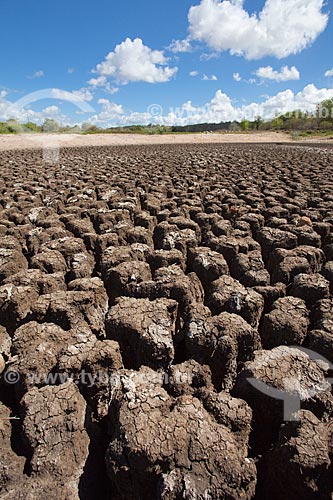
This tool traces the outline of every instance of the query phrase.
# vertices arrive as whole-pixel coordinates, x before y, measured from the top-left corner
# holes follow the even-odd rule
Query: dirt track
[[[0,498],[49,500],[163,500],[196,499],[330,500],[333,490],[333,399],[327,363],[317,361],[299,348],[307,348],[333,363],[333,180],[332,150],[260,144],[156,145],[72,148],[61,150],[59,164],[45,165],[40,151],[5,151],[0,154],[0,376]],[[252,386],[253,379],[289,399],[289,406]],[[294,418],[298,401],[302,408],[295,421],[283,421]]]

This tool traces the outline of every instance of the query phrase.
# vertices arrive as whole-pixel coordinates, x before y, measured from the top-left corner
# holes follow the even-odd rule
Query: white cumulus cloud
[[[37,70],[39,71],[35,71],[31,76],[28,76],[29,79],[37,79],[41,78],[45,76],[45,74],[43,70]]]
[[[45,115],[52,115],[57,114],[60,110],[58,106],[52,105],[53,106],[49,106],[43,109],[42,111],[44,114]]]
[[[104,76],[98,76],[100,77],[90,79],[87,83],[93,87],[104,87],[107,83],[107,78]]]
[[[87,102],[88,102],[92,101],[94,96],[90,89],[85,88],[81,88],[81,89],[73,91],[72,93],[81,99]]]
[[[183,53],[190,52],[192,51],[192,47],[189,39],[185,39],[183,40],[173,40],[171,44],[167,47],[167,49],[175,53]]]
[[[157,123],[167,125],[184,125],[198,123],[219,123],[223,121],[241,121],[244,117],[253,121],[258,114],[265,119],[270,119],[274,117],[297,109],[310,112],[315,111],[317,104],[326,99],[333,98],[333,89],[324,88],[318,89],[313,84],[309,84],[301,91],[295,94],[290,88],[273,96],[266,96],[263,102],[253,102],[249,104],[234,105],[231,97],[221,90],[217,91],[211,100],[200,106],[196,105],[189,101],[176,108],[169,108],[163,115],[155,117],[147,112],[139,112],[127,110],[122,106],[103,99],[98,102],[102,105],[102,110],[88,121],[105,127],[110,126],[125,126],[123,125]]]
[[[103,116],[108,116],[116,117],[120,115],[123,115],[125,112],[122,105],[114,103],[108,100],[103,98],[98,100],[98,104],[102,105],[102,110],[100,114],[100,119],[103,119]]]
[[[235,81],[240,82],[242,79],[239,73],[237,72],[235,73],[233,73],[233,78]]]
[[[332,77],[333,75],[333,68],[331,69],[326,71],[325,73],[325,77]]]
[[[88,102],[92,100],[93,96],[92,92],[88,89],[84,88],[70,92],[60,89],[54,88],[55,89],[51,89],[51,97],[57,99],[62,99],[77,103],[85,101]]]
[[[252,102],[248,104],[235,104],[230,96],[221,90],[217,91],[212,99],[201,105],[197,105],[191,101],[187,101],[179,107],[166,109],[162,116],[153,116],[148,111],[142,112],[126,109],[122,104],[118,104],[106,99],[98,99],[100,109],[83,120],[91,122],[104,127],[156,123],[167,125],[182,125],[207,122],[216,123],[235,120],[240,121],[244,118],[252,120],[258,115],[266,119],[298,109],[302,111],[314,112],[318,103],[326,99],[333,98],[333,89],[325,88],[318,89],[314,84],[309,84],[296,94],[290,88],[273,96],[264,96],[262,102]],[[4,121],[10,118],[15,118],[22,122],[33,121],[41,124],[45,118],[51,115],[64,125],[73,123],[72,119],[67,116],[62,115],[60,109],[56,106],[47,107],[41,112],[35,111],[30,107],[21,107],[10,101],[4,96],[0,101],[0,121]],[[53,89],[53,97],[62,98],[73,101],[79,97],[58,89]]]
[[[288,66],[283,66],[280,71],[275,71],[270,65],[265,67],[261,67],[255,72],[256,76],[265,79],[273,80],[279,82],[294,80],[300,80],[300,74],[297,68],[293,65],[290,69]]]
[[[11,119],[15,119],[21,123],[25,123],[31,121],[37,124],[41,125],[46,118],[52,118],[56,119],[60,123],[64,124],[69,124],[70,120],[66,115],[62,114],[57,106],[50,106],[45,108],[41,111],[36,111],[28,107],[21,107],[16,105],[16,103],[6,100],[0,100],[0,121],[5,121]]]
[[[251,15],[244,9],[243,0],[201,0],[199,5],[191,7],[188,13],[190,39],[205,42],[211,49],[219,51],[230,51],[231,54],[242,55],[249,59],[257,59],[267,56],[274,56],[278,58],[283,58],[300,52],[312,43],[326,27],[328,22],[328,14],[322,11],[325,4],[324,0],[266,0],[264,7],[260,13]]]
[[[217,76],[213,74],[214,75],[209,76],[205,74],[204,73],[202,80],[207,81],[216,81],[218,80]]]
[[[104,61],[96,66],[96,71],[100,76],[111,77],[121,84],[126,84],[129,82],[138,82],[159,83],[168,82],[178,71],[177,67],[172,68],[168,66],[168,60],[162,51],[157,50],[153,50],[143,44],[142,40],[139,38],[132,40],[128,37],[125,41],[115,47],[115,50],[107,55]]]
[[[88,83],[94,90],[98,87],[102,87],[107,92],[111,94],[115,94],[119,91],[119,87],[113,86],[111,86],[109,82],[107,80],[106,76],[98,76],[100,77],[89,79]]]
[[[191,71],[188,76],[195,77],[199,75],[199,71],[195,70]]]

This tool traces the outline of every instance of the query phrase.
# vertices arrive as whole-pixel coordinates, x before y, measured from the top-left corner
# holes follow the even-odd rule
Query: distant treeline
[[[133,125],[121,127],[100,128],[95,125],[88,122],[79,125],[63,127],[53,119],[46,119],[42,125],[38,125],[32,122],[21,124],[14,119],[4,122],[0,122],[0,134],[31,133],[48,133],[52,132],[69,133],[84,133],[88,134],[101,133],[128,133],[151,134],[186,133],[233,132],[247,132],[264,130],[289,131],[303,135],[317,133],[333,133],[333,98],[321,102],[313,113],[297,110],[277,116],[270,120],[265,120],[260,116],[256,116],[253,120],[245,119],[239,121],[215,123],[204,123],[181,126],[170,126],[150,124],[148,125]]]
[[[228,122],[214,123],[206,123],[189,125],[181,126],[172,126],[170,130],[174,133],[186,133],[205,132],[228,131],[235,129],[240,129],[240,123],[235,121],[236,122],[232,122]]]

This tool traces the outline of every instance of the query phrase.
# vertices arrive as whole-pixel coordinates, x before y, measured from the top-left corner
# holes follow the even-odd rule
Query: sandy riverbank
[[[289,142],[294,144],[298,142],[293,140],[290,135],[282,132],[259,132],[261,133],[241,134],[229,133],[223,134],[217,133],[150,135],[128,134],[97,134],[91,135],[69,134],[29,134],[7,135],[0,135],[0,150],[31,149],[46,147],[67,147],[90,146],[135,145],[161,144],[210,143],[284,143]],[[314,142],[333,143],[333,139],[321,138],[306,139],[302,138],[300,142]]]
[[[171,144],[198,143],[232,143],[236,142],[243,143],[255,142],[256,143],[287,142],[291,141],[290,136],[284,133],[267,132],[255,134],[220,134],[216,133],[202,134],[179,134],[157,135],[121,134],[96,134],[92,135],[68,134],[30,134],[8,135],[0,135],[0,150],[40,148],[44,145],[48,146],[59,145],[63,147],[92,146],[124,145]]]

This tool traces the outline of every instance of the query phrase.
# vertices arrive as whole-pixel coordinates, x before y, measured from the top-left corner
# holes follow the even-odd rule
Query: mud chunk
[[[144,281],[151,281],[152,277],[149,264],[145,262],[135,261],[124,262],[113,268],[108,271],[105,281],[106,288],[109,296],[112,300],[120,296],[135,296],[137,286]]]
[[[48,251],[42,252],[32,257],[31,262],[31,267],[38,269],[47,273],[54,273],[61,272],[65,273],[67,270],[67,265],[65,260],[62,254],[56,250],[50,250]]]
[[[26,459],[24,456],[19,456],[12,450],[11,443],[11,436],[12,432],[11,425],[11,410],[0,402],[0,445],[1,449],[0,460],[0,484],[1,496],[10,498],[14,500],[15,496],[16,495],[10,496],[13,491],[21,489],[24,479],[23,472]]]
[[[311,267],[308,261],[305,257],[301,257],[289,255],[283,259],[281,263],[273,270],[272,275],[272,283],[274,284],[279,282],[283,283],[287,285],[291,283],[296,275],[300,274],[311,273]]]
[[[176,264],[184,271],[186,270],[186,264],[184,256],[179,250],[175,249],[171,250],[154,250],[148,257],[148,261],[150,265],[153,272],[162,267],[167,267]]]
[[[215,237],[212,233],[207,235],[207,243],[210,248],[218,253],[222,254],[229,266],[230,266],[232,262],[240,251],[239,245],[240,241],[236,238],[232,236],[223,236]]]
[[[315,231],[321,236],[323,243],[327,237],[331,232],[332,226],[330,223],[326,222],[315,222],[312,224],[314,231]]]
[[[96,343],[96,338],[87,327],[68,331],[63,330],[61,327],[52,323],[45,323],[41,324],[34,322],[30,322],[17,329],[13,338],[13,344],[12,351],[16,361],[11,364],[11,369],[19,373],[20,377],[19,383],[16,388],[18,393],[22,395],[29,388],[33,386],[41,387],[45,385],[50,385],[60,383],[67,379],[65,376],[63,378],[49,375],[54,369],[59,368],[61,372],[74,370],[79,371],[82,363]]]
[[[148,212],[141,211],[136,214],[135,215],[135,225],[138,226],[142,226],[142,227],[150,230],[151,231],[153,230],[155,225],[156,225],[156,218],[150,215]]]
[[[256,237],[257,232],[264,226],[265,221],[264,216],[258,213],[248,213],[243,215],[239,218],[239,221],[244,221],[250,224],[251,230],[254,237]]]
[[[14,275],[4,280],[3,284],[8,286],[23,287],[31,287],[36,294],[42,295],[48,293],[52,293],[53,291],[68,290],[65,282],[65,277],[62,272],[51,274],[46,274],[42,271],[38,269],[28,269],[28,270]]]
[[[211,226],[212,232],[213,232],[215,236],[228,236],[232,234],[232,226],[230,221],[228,220],[221,219],[213,222]]]
[[[211,373],[208,366],[200,364],[194,360],[190,360],[176,365],[171,366],[167,374],[167,381],[166,385],[169,392],[175,397],[183,395],[194,395],[201,394],[201,390],[204,388],[214,390],[211,381]]]
[[[237,315],[224,312],[217,316],[211,316],[208,308],[200,307],[193,309],[185,326],[185,334],[186,346],[190,355],[199,362],[210,366],[212,373],[213,382],[217,388],[221,388],[230,389],[235,381],[238,372],[246,361],[252,359],[254,351],[261,348],[261,344],[259,334],[243,319]]]
[[[263,296],[265,305],[264,308],[264,313],[266,314],[271,311],[272,308],[275,301],[285,296],[286,294],[286,286],[282,283],[276,283],[275,285],[269,286],[258,286],[254,287],[255,291]]]
[[[325,261],[325,256],[324,252],[320,249],[305,245],[301,245],[291,250],[287,250],[280,248],[273,251],[269,259],[268,269],[271,273],[286,257],[290,257],[306,259],[309,263],[311,272],[315,273],[320,272]]]
[[[304,227],[292,229],[294,230],[293,231],[298,237],[298,241],[299,245],[307,245],[315,247],[320,248],[321,244],[321,238],[319,234],[318,234],[310,228],[307,228],[303,226]]]
[[[21,322],[31,314],[34,305],[38,299],[38,292],[33,286],[16,286],[11,284],[7,284],[0,287],[0,324],[6,327],[9,333],[12,334]]]
[[[180,230],[184,230],[188,229],[193,230],[199,240],[200,237],[200,233],[201,234],[198,224],[189,218],[181,216],[176,216],[174,217],[170,217],[170,221],[172,224],[177,226]]]
[[[161,200],[154,196],[150,194],[145,194],[142,198],[142,208],[150,213],[151,216],[156,216],[160,209],[161,201]]]
[[[312,322],[315,328],[324,330],[333,335],[333,299],[325,299],[317,302],[312,312]]]
[[[279,440],[267,454],[264,461],[264,469],[263,473],[265,494],[275,500],[285,498],[310,500],[314,498],[325,500],[329,498],[333,483],[330,469],[329,442],[330,438],[328,426],[316,418],[311,412],[303,410],[299,415],[300,420],[286,423],[282,426],[279,436]]]
[[[23,270],[28,269],[28,263],[21,251],[14,249],[0,248],[0,286],[3,281],[10,276],[15,274]]]
[[[302,345],[306,337],[309,323],[308,317],[308,313],[305,302],[301,299],[294,297],[283,297],[274,302],[272,311],[264,316],[261,336],[264,349],[270,349],[282,345]]]
[[[308,334],[307,340],[309,345],[309,348],[325,357],[329,361],[333,362],[333,304],[331,299],[323,299],[325,300],[318,301],[312,311],[312,319],[313,329]]]
[[[318,329],[314,329],[309,332],[307,339],[308,345],[310,349],[319,354],[331,362],[333,362],[333,332],[331,333],[327,331]]]
[[[248,447],[249,437],[251,431],[252,411],[248,404],[243,400],[232,397],[229,393],[224,391],[217,393],[209,390],[203,387],[198,391],[197,396],[202,402],[205,408],[214,418],[218,423],[226,426],[236,435],[239,445],[243,447],[245,454]]]
[[[57,488],[59,499],[64,494],[69,498],[77,498],[79,481],[88,453],[89,439],[85,429],[85,420],[86,404],[77,387],[71,380],[59,386],[48,386],[40,389],[32,388],[24,397],[21,402],[22,406],[22,413],[24,417],[23,428],[24,437],[32,452],[30,463],[31,475],[30,480],[34,481],[40,478],[52,478],[53,488]]]
[[[99,258],[101,254],[105,252],[107,248],[111,247],[115,247],[119,245],[119,240],[117,234],[113,233],[108,233],[104,234],[100,234],[96,236],[95,249],[96,253],[98,254],[95,256]]]
[[[233,395],[243,399],[251,406],[254,416],[254,427],[253,444],[255,453],[261,453],[269,448],[272,442],[276,439],[280,425],[283,420],[294,418],[291,416],[300,409],[300,405],[307,405],[307,409],[321,417],[323,412],[321,397],[325,398],[328,412],[330,411],[332,400],[330,384],[326,379],[326,372],[321,364],[314,360],[310,359],[309,355],[299,349],[285,346],[279,346],[269,351],[263,350],[256,353],[253,361],[249,361],[239,376],[233,390]]]
[[[330,287],[330,292],[333,293],[333,261],[328,261],[323,268],[322,273],[325,279],[329,281]]]
[[[292,296],[298,297],[304,300],[308,308],[311,308],[317,301],[322,299],[329,298],[329,283],[324,277],[319,274],[298,274],[294,279],[290,292]]]
[[[155,227],[153,238],[154,240],[155,249],[159,249],[170,250],[175,248],[182,252],[186,256],[188,248],[193,247],[197,245],[197,237],[195,232],[191,229],[180,229],[177,225],[166,222],[162,222]]]
[[[154,273],[154,279],[155,281],[154,288],[156,295],[155,297],[163,297],[172,299],[178,302],[181,312],[184,313],[191,303],[198,302],[203,302],[204,292],[201,282],[195,273],[190,273],[185,275],[181,268],[176,265],[173,265],[168,267],[160,268]]]
[[[264,308],[264,301],[261,295],[254,291],[247,289],[236,280],[228,276],[223,276],[212,283],[209,294],[207,298],[207,304],[210,308],[213,314],[218,314],[224,311],[237,314],[241,316],[252,326],[257,328]]]
[[[38,227],[29,231],[26,237],[27,247],[29,254],[33,255],[45,251],[52,249],[47,247],[49,243],[53,241],[63,238],[69,238],[71,234],[62,227],[57,227],[52,226],[52,227],[45,229],[41,227]]]
[[[141,260],[137,254],[135,259],[134,258],[132,247],[126,246],[111,246],[106,248],[101,257],[100,261],[100,265],[102,276],[105,277],[110,269],[115,267],[124,262],[129,262],[134,259],[143,261],[145,260],[145,255],[141,253]]]
[[[49,250],[56,250],[60,252],[63,256],[68,266],[70,267],[71,259],[77,254],[84,254],[86,250],[85,249],[84,241],[78,238],[70,237],[65,237],[63,238],[57,239],[53,241],[49,241],[41,246],[42,251]]]
[[[93,408],[97,419],[107,416],[114,391],[117,390],[117,371],[123,368],[122,360],[119,343],[111,340],[96,341],[92,348],[88,350],[85,358],[82,364],[82,371],[80,374],[81,390],[85,398]]]
[[[270,276],[268,272],[265,268],[265,266],[261,256],[261,252],[253,251],[246,254],[238,254],[233,261],[230,270],[232,277],[238,280],[242,284],[247,287],[266,286],[270,284]]]
[[[252,460],[247,458],[242,447],[238,445],[237,437],[225,426],[217,422],[204,408],[199,400],[190,396],[182,396],[176,399],[170,397],[158,382],[157,374],[146,368],[142,368],[139,373],[125,372],[121,380],[121,389],[117,393],[111,409],[113,432],[106,456],[108,472],[113,486],[119,494],[128,500],[135,500],[139,490],[143,500],[155,498],[172,500],[176,495],[186,497],[195,493],[202,499],[205,492],[214,498],[249,499],[253,496],[256,482],[256,472]]]
[[[121,297],[117,301],[116,305],[110,308],[106,318],[106,326],[108,338],[119,342],[125,366],[137,369],[142,365],[159,368],[163,367],[166,368],[172,361],[174,357],[174,351],[173,338],[175,334],[175,324],[177,316],[177,304],[175,301],[166,299],[159,299],[152,301],[145,299],[138,299]]]
[[[0,326],[0,354],[9,357],[11,348],[11,339],[6,330],[4,327]]]
[[[78,219],[74,219],[70,217],[70,219],[63,222],[66,222],[67,229],[71,232],[72,232],[75,237],[83,239],[86,234],[90,234],[95,232],[93,225],[90,220],[90,219],[86,217],[86,218],[80,220]]]
[[[214,251],[207,247],[197,247],[194,249],[190,249],[189,254],[189,265],[192,271],[196,273],[200,279],[205,289],[207,289],[211,283],[223,275],[229,275],[229,269],[227,263],[222,254]]]
[[[153,245],[153,241],[151,231],[140,226],[136,226],[128,231],[127,234],[127,240],[128,244],[138,243],[145,244],[151,246]]]
[[[272,228],[264,227],[258,231],[256,237],[261,246],[264,260],[267,262],[272,251],[276,248],[282,248],[289,249],[293,248],[297,246],[297,237],[292,233],[287,231],[283,231],[277,228]]]
[[[108,309],[108,300],[106,292],[102,284],[94,289],[84,291],[76,290],[64,292],[61,291],[41,296],[38,299],[32,306],[32,313],[31,318],[39,322],[52,322],[59,325],[66,330],[86,325],[99,337],[105,337],[105,316]]]
[[[2,236],[4,237],[0,237],[0,249],[17,250],[15,251],[21,252],[22,250],[21,244],[20,243],[15,237],[11,236]]]
[[[322,267],[325,262],[325,255],[323,251],[319,248],[314,248],[313,246],[301,245],[292,250],[292,253],[296,255],[301,257],[305,257],[308,261],[311,267],[312,272],[316,273],[321,271]]]
[[[75,280],[81,278],[88,278],[92,276],[94,270],[95,262],[94,258],[86,252],[80,252],[82,253],[77,253],[70,257],[69,262],[69,269],[68,278],[70,281]]]

